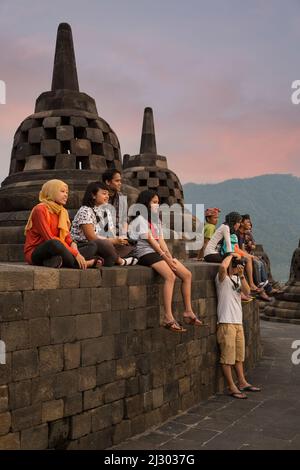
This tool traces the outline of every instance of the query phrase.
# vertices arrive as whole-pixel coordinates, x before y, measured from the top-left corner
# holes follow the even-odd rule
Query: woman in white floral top
[[[115,236],[115,229],[112,215],[108,207],[109,193],[107,186],[101,182],[93,182],[88,185],[82,203],[82,205],[76,214],[73,221],[71,231],[72,237],[79,245],[88,241],[93,241],[97,244],[98,250],[98,255],[104,258],[104,266],[112,266],[115,264],[122,266],[136,264],[137,260],[132,257],[127,257],[132,248],[128,243],[128,239]]]

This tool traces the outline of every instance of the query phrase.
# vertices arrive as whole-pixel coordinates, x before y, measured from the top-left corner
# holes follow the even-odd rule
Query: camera
[[[239,258],[235,257],[233,258],[232,259],[232,268],[236,268],[240,265],[244,267],[245,267],[246,263],[246,259],[244,258]]]

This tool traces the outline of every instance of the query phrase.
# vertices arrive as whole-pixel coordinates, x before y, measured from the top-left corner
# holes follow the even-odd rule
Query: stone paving
[[[261,332],[264,351],[262,359],[257,367],[248,377],[249,382],[263,386],[263,391],[259,393],[248,393],[248,400],[237,400],[225,395],[216,395],[161,425],[145,433],[124,442],[112,449],[125,450],[172,450],[239,449],[244,450],[251,449],[266,450],[270,449],[287,450],[300,450],[300,365],[292,365],[291,356],[294,351],[291,347],[293,340],[300,340],[300,325],[281,324],[261,321]]]

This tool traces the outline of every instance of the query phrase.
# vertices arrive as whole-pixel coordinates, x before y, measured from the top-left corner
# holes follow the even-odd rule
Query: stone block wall
[[[104,449],[160,423],[224,388],[224,383],[218,363],[218,353],[216,341],[216,299],[214,280],[218,265],[190,262],[186,264],[193,274],[193,308],[208,326],[188,328],[187,334],[172,333],[159,326],[163,313],[161,280],[151,269],[143,267],[111,268],[84,271],[63,269],[59,270],[0,263],[0,338],[6,344],[6,364],[0,364],[0,449]],[[252,368],[260,355],[260,340],[258,306],[253,302],[244,306],[247,367]],[[179,283],[175,283],[174,312],[179,319],[183,309]]]

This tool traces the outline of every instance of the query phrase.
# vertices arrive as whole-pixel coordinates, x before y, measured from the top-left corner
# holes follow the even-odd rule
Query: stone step
[[[295,324],[300,325],[300,319],[292,319],[284,318],[273,316],[274,317],[268,316],[263,313],[263,314],[260,315],[261,320],[269,321],[271,322],[284,323]]]
[[[1,244],[22,244],[25,242],[24,227],[22,226],[15,226],[11,227],[7,226],[0,226],[0,236]]]
[[[23,244],[0,244],[0,261],[3,262],[24,262]]]
[[[264,310],[264,314],[267,316],[274,317],[279,317],[285,319],[300,319],[300,310],[292,310],[280,308],[278,308],[275,306],[266,306]]]

